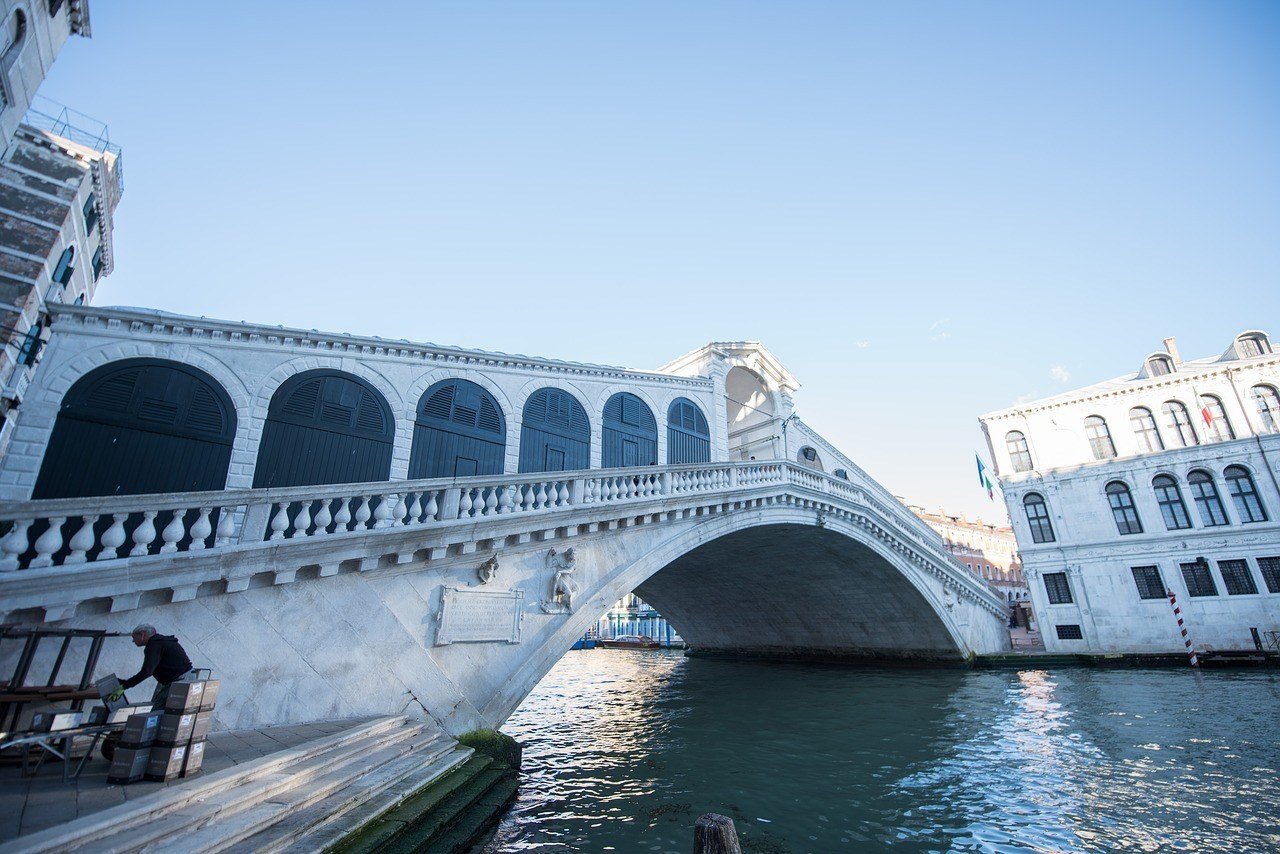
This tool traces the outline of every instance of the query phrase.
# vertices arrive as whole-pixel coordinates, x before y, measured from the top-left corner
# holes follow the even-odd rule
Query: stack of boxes
[[[130,716],[114,756],[108,778],[110,783],[131,783],[143,778],[154,781],[165,781],[190,775],[199,770],[202,764],[206,740],[220,685],[218,679],[172,683],[164,710]]]

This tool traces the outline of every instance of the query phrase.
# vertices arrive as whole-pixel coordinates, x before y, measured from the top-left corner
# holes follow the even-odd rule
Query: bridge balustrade
[[[0,572],[89,564],[230,547],[245,543],[279,542],[397,528],[437,525],[512,515],[580,511],[615,504],[657,502],[689,496],[723,495],[728,499],[748,490],[776,485],[796,487],[818,493],[837,507],[873,509],[876,522],[933,558],[956,564],[930,530],[902,521],[901,515],[854,483],[787,461],[755,461],[604,470],[500,475],[458,479],[434,479],[334,485],[45,500],[0,504],[0,524],[9,531],[0,543]]]

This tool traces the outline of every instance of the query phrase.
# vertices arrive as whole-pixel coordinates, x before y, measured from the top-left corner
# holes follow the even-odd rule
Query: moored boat
[[[659,641],[645,635],[620,635],[611,639],[600,638],[598,642],[601,647],[615,649],[656,649],[660,647]]]

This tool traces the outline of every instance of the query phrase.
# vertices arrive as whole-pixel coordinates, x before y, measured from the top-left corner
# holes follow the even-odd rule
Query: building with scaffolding
[[[119,147],[110,143],[106,125],[39,97],[10,140],[0,166],[0,418],[0,454],[6,450],[20,403],[48,332],[48,307],[61,303],[91,303],[100,279],[113,270],[113,217],[124,187]]]

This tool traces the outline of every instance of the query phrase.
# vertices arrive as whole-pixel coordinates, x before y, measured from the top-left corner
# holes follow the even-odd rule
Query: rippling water
[[[997,851],[1131,850],[1272,851],[1280,849],[1280,727],[1280,675],[1257,671],[1214,672],[1059,669],[1001,673],[938,669],[881,670],[707,660],[670,652],[598,650],[571,652],[549,673],[503,729],[526,745],[520,798],[485,851],[666,851],[690,854],[693,822],[704,811],[732,815],[748,852],[857,851],[891,845],[902,851],[980,850]]]

